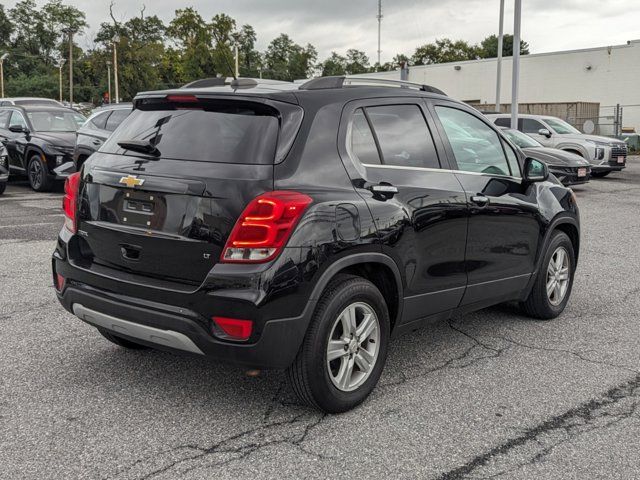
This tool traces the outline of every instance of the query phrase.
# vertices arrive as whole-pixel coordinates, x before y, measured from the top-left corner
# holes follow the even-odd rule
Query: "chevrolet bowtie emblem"
[[[130,188],[134,188],[136,186],[142,186],[145,180],[143,179],[138,179],[137,176],[132,175],[128,175],[128,176],[120,178],[119,183],[123,184]]]

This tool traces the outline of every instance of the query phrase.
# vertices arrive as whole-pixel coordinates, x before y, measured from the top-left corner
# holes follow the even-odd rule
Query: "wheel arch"
[[[391,325],[391,331],[398,324],[402,313],[403,286],[400,272],[395,262],[389,257],[381,253],[368,252],[354,254],[337,259],[326,268],[317,281],[310,298],[311,312],[315,310],[315,306],[329,282],[338,274],[345,273],[359,276],[372,282],[381,292],[384,297],[388,307]]]
[[[561,231],[567,234],[573,245],[576,267],[579,258],[580,238],[579,220],[573,216],[558,214],[549,224],[539,251],[535,269],[524,292],[523,300],[527,297],[533,286],[542,265],[544,258],[544,253],[547,249],[554,232]]]

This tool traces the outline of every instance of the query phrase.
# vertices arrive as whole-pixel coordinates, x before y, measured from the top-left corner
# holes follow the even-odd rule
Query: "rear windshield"
[[[128,116],[104,144],[100,151],[123,155],[144,156],[144,154],[122,148],[118,142],[147,142],[156,148],[156,157],[169,159],[241,164],[272,164],[274,160],[279,128],[279,122],[275,111],[260,104],[234,101],[208,101],[190,105],[179,104],[175,105],[164,101],[143,103]]]

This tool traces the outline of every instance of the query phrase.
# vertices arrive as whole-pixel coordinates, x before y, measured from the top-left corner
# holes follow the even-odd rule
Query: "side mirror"
[[[524,164],[524,179],[528,182],[542,182],[547,180],[549,176],[548,166],[544,163],[536,159],[531,157],[526,157]]]
[[[23,133],[28,134],[29,132],[29,130],[27,128],[20,125],[11,125],[9,128],[10,131],[16,133]]]
[[[550,131],[548,129],[544,128],[538,130],[538,134],[547,138],[550,138],[552,135]]]

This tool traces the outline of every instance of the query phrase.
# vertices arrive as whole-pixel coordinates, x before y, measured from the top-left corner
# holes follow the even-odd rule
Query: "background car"
[[[584,134],[571,125],[560,118],[540,115],[519,114],[518,125],[517,129],[535,139],[544,146],[556,148],[574,153],[589,161],[593,177],[603,177],[614,171],[620,171],[625,168],[628,151],[626,143],[613,138]],[[511,114],[486,114],[488,118],[497,125],[501,127],[511,127]]]
[[[16,105],[20,106],[33,105],[38,105],[59,106],[57,107],[64,106],[59,102],[52,99],[37,97],[14,97],[12,98],[2,98],[0,101],[0,106],[5,106]]]
[[[38,105],[16,106],[0,107],[0,140],[7,148],[9,159],[9,170],[14,173],[27,175],[31,188],[37,191],[48,191],[58,176],[54,170],[66,163],[72,164],[72,156],[75,145],[76,132],[80,125],[85,122],[86,118],[76,111],[62,107],[55,107]]]
[[[0,195],[5,191],[9,176],[8,161],[7,153],[6,149],[4,145],[0,144]]]
[[[503,127],[502,132],[508,139],[522,150],[526,155],[537,159],[547,164],[550,172],[554,175],[565,185],[572,185],[585,183],[589,181],[591,172],[590,163],[580,156],[568,151],[553,148],[545,147],[536,140],[525,134],[517,130]]]
[[[132,103],[120,103],[98,108],[94,110],[90,117],[78,130],[73,158],[75,170],[79,171],[85,160],[94,152],[100,148],[103,143],[120,124],[132,111]]]

